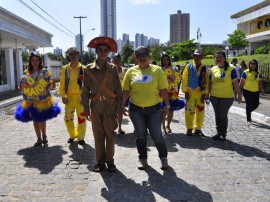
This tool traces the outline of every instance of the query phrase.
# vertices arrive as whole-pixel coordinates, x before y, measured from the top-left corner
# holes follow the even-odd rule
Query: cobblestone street
[[[173,133],[165,136],[169,153],[168,158],[170,168],[166,171],[160,170],[160,161],[156,150],[150,137],[148,138],[149,152],[149,169],[142,171],[137,169],[138,157],[132,124],[129,118],[124,118],[123,127],[127,135],[116,135],[116,143],[115,162],[118,169],[117,173],[110,173],[105,170],[100,173],[91,172],[95,162],[95,157],[93,137],[91,129],[91,123],[88,122],[87,129],[86,146],[79,146],[76,141],[72,144],[67,143],[68,135],[63,120],[63,111],[57,118],[47,122],[47,132],[49,143],[49,147],[32,147],[36,140],[32,123],[24,124],[14,120],[11,109],[7,115],[3,115],[0,119],[0,134],[1,138],[0,145],[0,201],[131,201],[193,201],[206,202],[215,201],[220,202],[224,201],[235,202],[259,201],[263,202],[270,201],[270,139],[269,132],[270,126],[256,121],[251,127],[247,126],[245,116],[229,112],[229,130],[226,143],[213,141],[211,137],[215,134],[215,123],[213,109],[208,105],[203,131],[207,136],[203,138],[193,136],[188,138],[185,134],[186,130],[184,124],[184,110],[175,112],[172,128]],[[59,102],[60,98],[54,98]]]

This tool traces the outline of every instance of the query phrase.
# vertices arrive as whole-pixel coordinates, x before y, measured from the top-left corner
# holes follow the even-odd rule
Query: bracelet
[[[166,105],[166,108],[170,108],[170,105]]]

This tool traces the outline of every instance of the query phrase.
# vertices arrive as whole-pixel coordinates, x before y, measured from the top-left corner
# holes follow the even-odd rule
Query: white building
[[[246,38],[249,43],[248,52],[252,50],[257,50],[255,49],[270,42],[270,0],[265,0],[260,3],[246,9],[237,13],[232,15],[231,18],[236,20],[237,25],[237,29],[242,31],[246,34]]]
[[[18,83],[23,72],[22,49],[35,50],[40,47],[52,47],[51,40],[53,35],[45,31],[21,18],[15,15],[4,8],[0,7],[0,92],[8,91],[17,89]]]
[[[117,39],[117,33],[116,14],[116,0],[100,0],[101,5],[100,3],[101,12],[100,10],[101,18],[101,36],[106,36],[112,38],[116,41]]]
[[[62,48],[61,50],[58,46],[55,50],[54,48],[54,54],[57,55],[61,55],[62,57]]]

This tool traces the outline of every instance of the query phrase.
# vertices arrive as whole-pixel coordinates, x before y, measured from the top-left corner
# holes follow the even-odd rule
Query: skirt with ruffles
[[[14,115],[15,119],[22,122],[27,122],[31,121],[40,122],[44,122],[50,119],[57,117],[57,115],[61,113],[61,109],[58,105],[58,103],[53,102],[51,95],[49,98],[44,101],[31,101],[31,102],[24,100],[17,105]]]

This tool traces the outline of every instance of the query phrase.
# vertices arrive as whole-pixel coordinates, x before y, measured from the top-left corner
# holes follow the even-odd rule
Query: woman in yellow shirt
[[[252,121],[251,116],[251,112],[255,110],[259,105],[259,98],[260,90],[259,92],[260,89],[262,93],[264,93],[264,89],[262,81],[262,76],[258,70],[258,61],[254,59],[250,61],[248,66],[249,68],[243,72],[241,76],[240,87],[243,88],[243,95],[245,99],[246,105],[246,111],[247,121],[250,125]]]
[[[158,66],[150,64],[151,55],[148,48],[141,46],[135,50],[135,59],[138,65],[128,69],[124,77],[122,85],[123,90],[122,107],[122,111],[126,116],[128,111],[125,108],[125,103],[130,95],[129,115],[136,131],[136,142],[139,155],[139,165],[138,169],[143,170],[147,168],[147,129],[148,129],[158,151],[162,166],[161,169],[165,170],[168,168],[167,155],[168,154],[166,144],[161,132],[162,112],[166,115],[168,114],[170,108],[170,104],[167,91],[168,83],[162,69]],[[161,100],[160,96],[164,99],[165,107],[163,111],[161,109]]]
[[[215,61],[217,65],[213,67],[210,71],[209,88],[210,96],[210,100],[214,109],[217,133],[216,135],[211,138],[214,140],[218,140],[225,141],[226,139],[228,123],[228,114],[229,110],[232,105],[234,100],[234,96],[233,87],[234,87],[237,93],[237,99],[239,103],[242,101],[242,97],[237,79],[237,75],[236,71],[233,66],[229,65],[229,64],[226,60],[226,55],[224,51],[217,51],[215,54]]]

